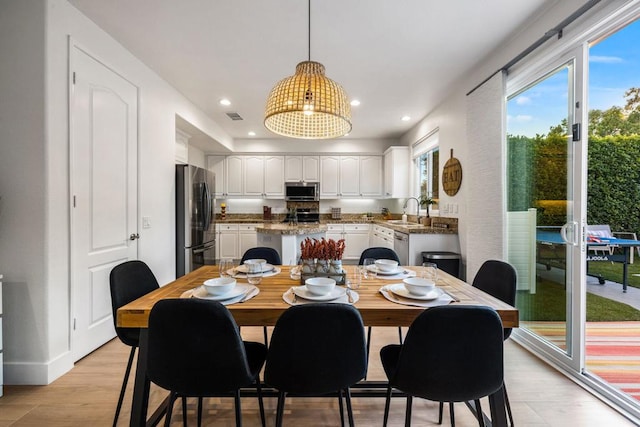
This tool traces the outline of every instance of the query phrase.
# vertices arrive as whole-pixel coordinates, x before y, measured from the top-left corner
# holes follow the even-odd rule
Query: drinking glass
[[[262,264],[258,263],[251,263],[249,264],[245,264],[247,268],[247,280],[249,284],[256,285],[260,283],[263,275],[263,268]]]
[[[291,260],[290,263],[291,267],[290,272],[290,278],[293,280],[300,280],[301,276],[302,268],[302,264],[301,259],[296,266],[295,261],[296,260]]]
[[[364,270],[365,278],[371,279],[375,279],[377,276],[377,268],[375,264],[375,259],[373,258],[366,258],[363,262],[363,266]]]
[[[234,263],[232,259],[221,259],[219,265],[219,273],[220,277],[228,277],[232,275],[233,275],[233,273]]]
[[[426,262],[422,264],[422,266],[421,277],[432,281],[435,283],[437,282],[438,270],[437,264],[428,262]]]
[[[362,266],[354,266],[353,271],[347,278],[346,283],[348,289],[352,290],[356,290],[360,288],[363,274]]]

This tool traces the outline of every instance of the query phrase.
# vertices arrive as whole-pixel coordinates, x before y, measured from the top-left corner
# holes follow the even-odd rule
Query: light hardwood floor
[[[128,356],[129,348],[114,339],[76,364],[74,369],[48,386],[5,386],[4,397],[0,398],[0,426],[110,426]],[[595,426],[629,426],[634,425],[600,401],[508,339],[505,344],[506,380],[515,420],[517,426]],[[287,402],[284,424],[288,426],[339,426],[339,415],[336,399],[322,398],[289,398]],[[382,426],[384,398],[353,398],[355,423],[361,426]],[[232,399],[208,399],[205,405],[203,426],[235,426]],[[397,340],[397,328],[374,328],[368,379],[385,379],[379,360],[379,348],[386,343]],[[412,426],[437,425],[437,403],[414,399]],[[244,426],[260,426],[256,398],[243,398],[242,405]],[[389,426],[404,426],[404,399],[393,399]],[[463,404],[456,404],[456,426],[478,426],[477,422]],[[267,398],[265,402],[267,413],[267,425],[275,425],[275,399]],[[127,425],[131,399],[131,387],[130,383],[119,425]],[[262,340],[262,328],[242,328],[244,339]],[[157,405],[167,393],[152,385],[151,405]],[[195,400],[191,399],[188,406],[191,425],[195,425]],[[181,408],[176,404],[172,425],[181,425]],[[483,400],[483,408],[488,412],[488,403]],[[450,425],[447,415],[442,425]]]

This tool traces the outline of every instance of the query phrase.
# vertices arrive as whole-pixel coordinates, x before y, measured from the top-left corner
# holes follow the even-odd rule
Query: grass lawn
[[[534,295],[527,292],[518,292],[516,305],[519,309],[521,321],[566,321],[566,293],[563,285],[544,279],[538,278],[537,285],[537,291]],[[602,321],[640,321],[640,311],[628,305],[595,295],[587,293],[587,321],[593,322]]]
[[[588,263],[588,274],[597,274],[602,275],[605,279],[619,283],[623,283],[623,265],[620,263],[614,263],[606,261],[593,261]],[[640,276],[634,276],[634,274],[640,274],[640,260],[637,255],[634,259],[634,264],[628,264],[628,285],[636,288],[640,288]]]

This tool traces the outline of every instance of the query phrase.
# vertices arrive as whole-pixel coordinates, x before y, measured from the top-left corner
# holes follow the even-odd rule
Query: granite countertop
[[[373,224],[380,225],[393,230],[409,234],[458,234],[457,223],[457,219],[438,217],[432,217],[432,226],[419,226],[415,223],[403,224],[392,223],[386,220],[376,218],[372,220],[357,218],[342,219],[338,220],[334,219],[321,220],[320,223],[313,223],[305,224],[301,223],[296,226],[291,226],[279,219],[265,220],[261,218],[228,218],[224,220],[217,219],[217,223],[252,223],[259,224],[257,230],[263,233],[287,235],[306,234],[310,234],[326,232],[327,228],[327,224]]]
[[[285,235],[302,235],[322,233],[327,232],[327,226],[324,224],[307,224],[289,225],[285,223],[265,223],[262,225],[257,227],[256,230],[259,233]]]

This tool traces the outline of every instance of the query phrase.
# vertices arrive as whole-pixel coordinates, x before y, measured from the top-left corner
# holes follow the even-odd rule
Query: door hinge
[[[76,197],[74,194],[73,199],[73,206],[75,209],[76,205]]]
[[[72,82],[75,86],[76,82],[76,72],[73,72],[72,75]]]
[[[73,330],[76,330],[76,320],[78,319],[74,318],[73,321]]]

